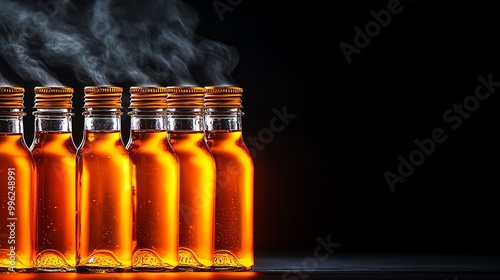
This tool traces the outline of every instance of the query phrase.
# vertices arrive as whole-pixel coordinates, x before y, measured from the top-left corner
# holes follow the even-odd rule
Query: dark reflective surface
[[[0,275],[0,279],[24,280],[33,279],[37,280],[44,279],[164,279],[260,279],[264,280],[279,279],[283,280],[330,279],[429,279],[452,280],[475,279],[500,279],[500,258],[496,256],[480,255],[458,255],[406,254],[349,254],[339,253],[322,260],[313,256],[299,255],[277,256],[270,256],[257,259],[254,271],[250,272],[173,272],[151,273],[119,273],[97,274],[63,273],[41,273]]]

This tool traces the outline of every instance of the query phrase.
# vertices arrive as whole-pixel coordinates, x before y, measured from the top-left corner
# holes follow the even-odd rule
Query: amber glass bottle
[[[36,221],[35,216],[36,207],[34,203],[36,198],[35,181],[35,168],[33,158],[25,141],[24,136],[23,117],[25,116],[24,109],[24,87],[0,87],[0,207],[0,273],[27,272],[32,271],[33,267],[34,246]]]
[[[132,173],[133,188],[135,192],[134,201],[134,246],[132,267],[133,271],[174,271],[178,265],[179,219],[179,165],[177,156],[168,140],[167,133],[167,91],[165,87],[147,87],[138,86],[130,88],[131,99],[129,115],[131,119],[130,136],[127,148],[133,164]]]
[[[131,161],[121,136],[121,105],[122,87],[112,87],[89,86],[84,89],[85,95],[84,130],[81,144],[77,150],[76,164],[77,176],[77,271],[88,272],[119,272],[131,270],[133,219],[133,202],[131,176]]]
[[[33,114],[35,118],[35,135],[30,149],[34,159],[36,172],[37,206],[37,236],[35,246],[35,256],[34,267],[35,271],[60,272],[68,272],[75,271],[76,259],[76,191],[75,178],[76,148],[72,136],[72,103],[73,87],[35,87],[35,110]]]
[[[206,86],[205,104],[206,108],[205,114],[206,128],[208,145],[216,161],[217,172],[216,197],[214,270],[221,271],[247,271],[252,269],[254,264],[253,240],[254,178],[254,168],[253,161],[242,136],[242,106],[241,97],[243,91],[241,87],[231,86]]]
[[[212,270],[213,262],[215,198],[215,162],[206,142],[204,130],[204,88],[195,86],[168,86],[168,133],[170,142],[179,159],[180,169],[180,207],[179,240],[179,271],[207,271]]]

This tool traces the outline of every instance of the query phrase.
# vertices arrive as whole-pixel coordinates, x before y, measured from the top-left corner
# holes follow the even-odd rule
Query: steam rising
[[[239,54],[235,48],[213,40],[205,39],[199,43],[198,47],[201,52],[200,58],[198,62],[200,72],[197,76],[201,84],[220,85],[234,85],[231,79],[231,74],[238,63],[239,59]]]
[[[212,85],[233,84],[231,73],[237,65],[239,57],[235,49],[220,42],[204,38],[195,33],[200,19],[195,10],[181,0],[145,1],[134,0],[128,1],[99,0],[93,1],[45,0],[37,1],[10,1],[0,0],[0,49],[4,58],[18,75],[27,80],[35,81],[43,85],[60,85],[56,76],[50,71],[51,67],[69,68],[81,83],[91,85],[110,85],[118,83],[132,83],[138,85],[195,85],[208,84]]]
[[[5,59],[11,66],[15,72],[25,80],[42,82],[48,85],[61,85],[41,60],[34,47],[35,39],[33,35],[40,26],[41,22],[36,20],[39,15],[37,10],[31,5],[21,5],[15,2],[6,1],[2,1],[0,12],[0,50]]]
[[[8,81],[3,77],[0,74],[0,87],[7,86],[11,86],[12,84],[12,83]]]

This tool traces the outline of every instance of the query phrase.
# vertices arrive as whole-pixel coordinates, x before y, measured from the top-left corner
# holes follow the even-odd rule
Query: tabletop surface
[[[340,280],[349,279],[355,280],[360,279],[429,279],[452,280],[475,279],[500,279],[500,256],[484,255],[449,255],[427,254],[336,254],[322,260],[319,256],[289,255],[256,257],[256,263],[253,271],[247,272],[156,272],[152,273],[134,272],[95,274],[71,273],[32,273],[0,274],[0,279],[12,280],[73,279],[181,279],[255,279],[269,280],[273,279],[288,280],[336,279]]]

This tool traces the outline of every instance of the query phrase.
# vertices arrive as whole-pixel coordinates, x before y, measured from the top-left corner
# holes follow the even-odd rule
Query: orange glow
[[[91,273],[93,274],[85,273],[17,273],[6,275],[5,279],[12,280],[55,280],[53,279],[62,280],[97,280],[99,279],[108,280],[112,279],[116,280],[120,279],[127,280],[155,280],[159,279],[180,280],[192,280],[196,279],[203,280],[215,279],[213,280],[250,279],[259,279],[259,276],[266,275],[255,272],[241,272],[237,273],[225,272],[212,272],[208,273],[190,272],[175,273],[169,272],[140,273],[130,272],[125,272],[123,273],[107,273],[99,274]],[[263,278],[267,279],[270,277],[265,277]]]
[[[76,148],[72,139],[71,132],[44,132],[36,131],[31,151],[34,159],[37,172],[36,180],[38,196],[37,219],[37,240],[35,248],[36,257],[34,264],[35,268],[51,269],[74,270],[76,263],[76,220],[75,213],[76,209],[75,166]]]
[[[120,131],[98,132],[84,131],[83,141],[77,152],[77,217],[78,221],[77,234],[79,243],[77,257],[77,265],[79,270],[86,270],[122,271],[130,269],[132,254],[132,209],[131,163],[128,153],[123,144]]]
[[[224,131],[212,131],[207,134],[208,144],[216,160],[217,174],[216,206],[215,257],[214,268],[222,270],[251,270],[254,264],[253,243],[253,201],[254,167],[252,159],[244,143],[241,131],[228,132]]]
[[[28,271],[32,269],[32,260],[34,253],[34,229],[35,223],[34,214],[34,185],[34,180],[35,172],[33,159],[27,146],[26,145],[22,134],[8,134],[0,133],[0,183],[2,187],[0,189],[0,225],[0,272],[4,271],[8,272],[10,267],[16,271]],[[10,252],[14,252],[15,261],[11,263]]]
[[[169,279],[172,280],[192,280],[196,279],[203,280],[207,280],[212,279],[217,280],[221,280],[228,279],[226,280],[239,279],[243,280],[246,279],[259,279],[259,273],[248,271],[250,272],[241,272],[237,273],[227,272],[213,272],[205,273],[193,272],[171,273],[166,272],[164,273],[130,273],[122,274],[119,276],[126,275],[132,278],[125,277],[124,279],[145,280]]]
[[[176,268],[178,264],[179,220],[179,165],[177,157],[167,139],[167,131],[132,131],[131,140],[127,148],[133,163],[133,182],[135,193],[135,243],[133,263],[133,270],[171,270]]]
[[[205,270],[210,269],[213,264],[214,231],[215,193],[215,163],[213,157],[206,144],[203,132],[196,132],[182,133],[174,131],[169,132],[170,142],[179,158],[180,168],[180,224],[179,235],[179,265],[181,269],[188,270]]]

